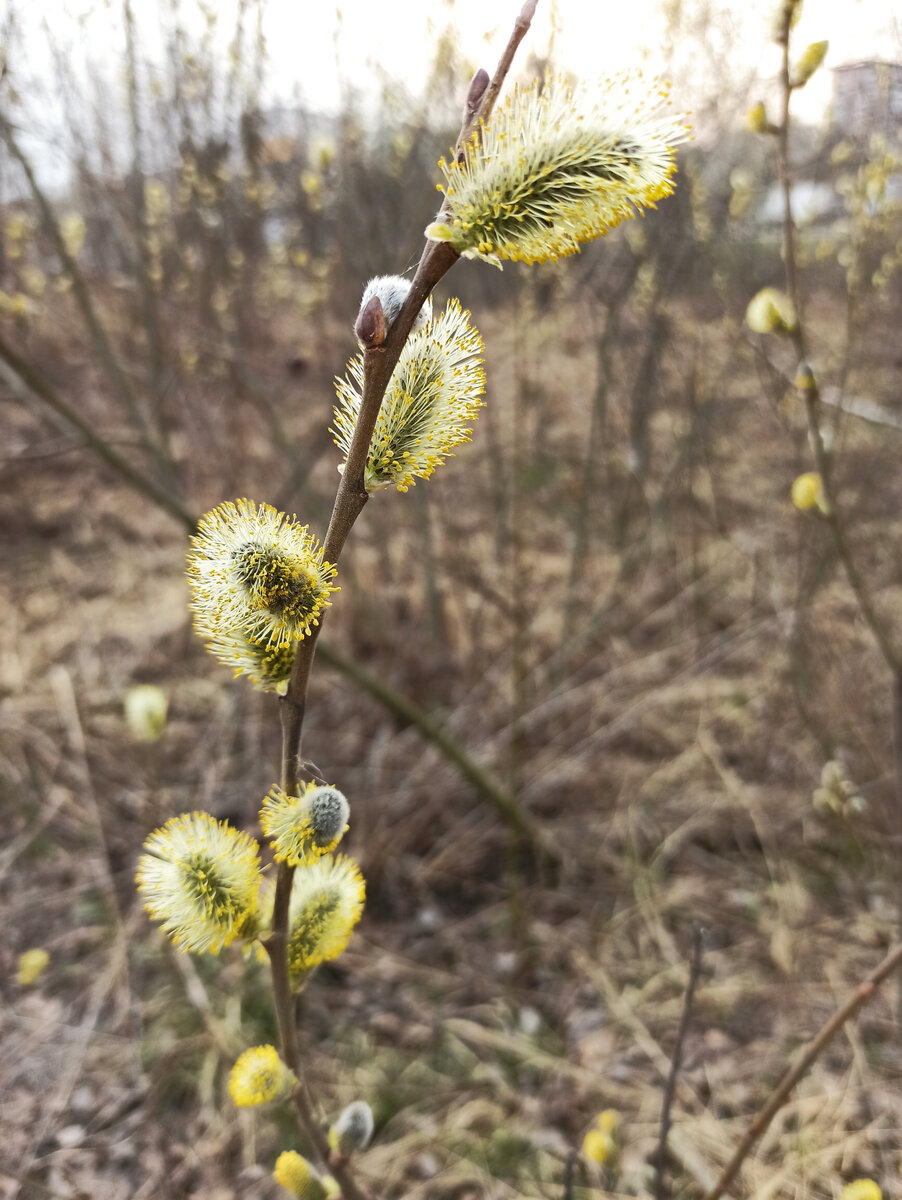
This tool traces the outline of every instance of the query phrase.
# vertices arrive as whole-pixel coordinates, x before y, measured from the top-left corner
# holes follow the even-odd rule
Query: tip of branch
[[[528,26],[536,12],[537,4],[537,0],[526,0],[521,10],[518,21]]]
[[[371,349],[382,345],[386,336],[386,322],[382,304],[378,296],[373,295],[363,307],[358,316],[355,326],[355,333],[359,342],[364,348]]]
[[[478,110],[490,82],[489,73],[483,68],[479,68],[473,77],[467,94],[465,110],[465,121],[471,120]]]

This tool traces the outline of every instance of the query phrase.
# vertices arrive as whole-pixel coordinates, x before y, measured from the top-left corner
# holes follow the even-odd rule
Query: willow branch
[[[718,1200],[731,1185],[740,1167],[758,1138],[767,1130],[777,1112],[783,1107],[793,1089],[835,1035],[862,1007],[869,1000],[880,985],[902,962],[902,942],[889,953],[875,970],[857,987],[845,1004],[834,1013],[800,1055],[797,1061],[784,1076],[765,1105],[751,1122],[731,1159],[712,1188],[707,1193],[703,1200]]]
[[[385,392],[413,324],[423,304],[439,281],[460,257],[447,243],[427,241],[409,292],[383,343],[364,350],[364,382],[360,410],[324,542],[324,559],[336,565],[349,534],[369,498],[364,483],[364,473],[370,442]],[[308,684],[320,626],[300,644],[282,707],[283,744],[282,763],[283,789],[292,795],[297,785],[298,763]],[[515,51],[528,30],[538,0],[528,0],[515,22],[514,29],[493,77],[474,111],[468,103],[460,140],[464,140],[474,125],[488,117],[512,62]]]
[[[482,97],[481,102],[472,114],[468,113],[458,141],[458,147],[463,144],[480,121],[487,121],[493,110],[499,94],[519,46],[529,29],[537,7],[537,0],[526,0],[516,21],[507,45],[499,61],[496,71]]]
[[[427,241],[405,302],[384,338],[379,345],[370,344],[364,351],[364,378],[360,408],[324,541],[324,560],[336,565],[350,532],[369,498],[363,480],[370,443],[384,395],[418,312],[438,282],[460,257],[447,243]],[[301,1080],[287,957],[289,905],[294,870],[282,863],[278,871],[271,933],[267,939],[280,1039],[285,1059]],[[308,685],[321,623],[300,643],[281,708],[282,735],[281,786],[288,796],[294,794],[298,785],[302,734]],[[468,124],[488,115],[509,68],[517,46],[526,32],[537,0],[527,0],[494,76],[474,114],[469,102],[461,135],[468,133]],[[345,1164],[333,1168],[347,1200],[360,1200],[360,1194]],[[312,1111],[304,1112],[295,1105],[299,1118],[313,1139],[316,1126]],[[307,1097],[302,1082],[299,1094]],[[475,101],[473,88],[467,101]]]
[[[850,545],[844,520],[833,485],[832,462],[824,446],[820,425],[820,396],[816,375],[806,363],[806,343],[798,278],[794,223],[791,198],[791,174],[789,158],[790,102],[794,86],[790,76],[789,45],[793,6],[786,2],[780,31],[782,100],[781,121],[776,131],[779,171],[784,203],[783,236],[783,252],[787,292],[796,310],[796,324],[791,334],[800,362],[797,371],[797,382],[803,395],[810,441],[816,469],[820,476],[826,517],[837,553],[861,613],[892,675],[892,743],[896,794],[902,804],[902,653],[874,605],[869,587],[859,569]]]
[[[134,17],[131,0],[124,0],[123,12],[126,40],[127,84],[130,124],[133,144],[132,167],[130,183],[137,235],[137,267],[140,280],[144,318],[148,340],[150,385],[161,439],[165,437],[163,418],[163,353],[159,315],[156,294],[151,275],[151,261],[144,172],[141,147],[142,135],[138,86],[138,57],[136,51]]]
[[[672,1106],[676,1091],[677,1080],[682,1060],[683,1047],[690,1023],[695,992],[701,971],[702,957],[702,930],[697,925],[693,931],[693,937],[689,975],[682,1013],[673,1051],[670,1069],[663,1094],[659,1138],[654,1160],[656,1173],[655,1200],[665,1200],[664,1173],[670,1128]]]

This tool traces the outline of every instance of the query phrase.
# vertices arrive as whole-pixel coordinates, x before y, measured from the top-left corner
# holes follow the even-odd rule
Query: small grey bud
[[[365,1149],[373,1134],[374,1118],[369,1105],[363,1101],[355,1101],[344,1109],[329,1131],[329,1144],[333,1151],[342,1157],[347,1157],[351,1152]]]
[[[390,329],[398,315],[411,288],[410,281],[400,276],[376,276],[367,283],[361,302],[361,314],[374,295],[380,301],[385,320],[386,332]],[[411,332],[421,329],[432,316],[432,305],[431,298],[427,298],[414,321]]]
[[[306,797],[310,804],[310,821],[314,834],[314,841],[316,845],[322,846],[331,844],[347,826],[349,815],[349,804],[342,792],[332,786],[324,785],[312,789]]]

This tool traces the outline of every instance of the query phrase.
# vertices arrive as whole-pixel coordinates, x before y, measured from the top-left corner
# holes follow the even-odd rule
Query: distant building
[[[876,133],[892,138],[902,127],[902,64],[871,61],[862,61],[833,68],[833,123],[835,130],[844,136],[865,139]]]

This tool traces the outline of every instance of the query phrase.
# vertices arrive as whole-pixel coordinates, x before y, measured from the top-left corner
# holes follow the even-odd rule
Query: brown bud
[[[378,296],[373,295],[363,307],[359,313],[355,327],[355,333],[360,344],[365,348],[374,348],[382,345],[386,336],[386,323],[382,304]]]
[[[490,81],[487,71],[483,68],[479,68],[472,79],[467,95],[464,118],[465,124],[469,124],[473,119],[480,106]]]

